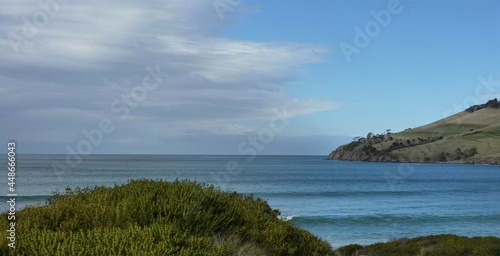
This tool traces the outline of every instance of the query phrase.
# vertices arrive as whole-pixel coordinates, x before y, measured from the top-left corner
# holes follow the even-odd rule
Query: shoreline
[[[393,163],[397,164],[401,163],[418,164],[444,164],[465,165],[489,165],[493,166],[500,165],[500,163],[494,162],[496,163],[478,163],[458,162],[454,161],[440,162],[427,162],[407,161],[367,161],[359,160],[333,159],[329,159],[328,157],[323,160],[331,161],[346,162],[367,163]]]

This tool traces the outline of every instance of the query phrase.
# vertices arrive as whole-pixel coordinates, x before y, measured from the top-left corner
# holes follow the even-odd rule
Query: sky
[[[7,152],[7,142],[15,141],[18,154],[201,154],[264,155],[269,154],[326,155],[340,145],[369,132],[382,133],[389,129],[395,132],[429,123],[500,95],[500,1],[337,0],[176,0],[122,1],[70,0],[14,1],[0,0],[0,146],[0,152]]]

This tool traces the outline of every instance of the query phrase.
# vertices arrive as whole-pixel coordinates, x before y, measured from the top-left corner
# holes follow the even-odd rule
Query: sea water
[[[500,166],[479,165],[339,162],[324,160],[325,156],[226,156],[204,155],[104,155],[82,156],[52,155],[18,155],[16,180],[17,208],[44,203],[55,190],[62,191],[67,187],[92,187],[98,185],[111,186],[123,184],[129,180],[142,178],[167,180],[186,179],[217,185],[223,189],[251,195],[267,200],[271,207],[280,210],[283,218],[329,242],[335,247],[352,243],[367,244],[386,241],[396,238],[448,233],[469,236],[500,236]],[[0,211],[7,211],[7,168],[5,168],[0,194],[1,198]],[[6,159],[0,159],[0,164],[6,167]]]

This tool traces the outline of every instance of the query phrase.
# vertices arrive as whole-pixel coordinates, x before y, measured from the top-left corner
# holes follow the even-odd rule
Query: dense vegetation
[[[379,243],[363,247],[363,246],[355,244],[342,247],[337,250],[339,256],[353,256],[357,255],[374,256],[455,256],[459,255],[468,256],[489,256],[500,255],[500,238],[494,237],[479,237],[471,238],[452,235],[438,235],[436,236],[431,236],[419,237],[410,239],[406,238],[400,239],[386,243]]]
[[[170,182],[146,180],[137,180],[113,188],[101,187],[78,189],[68,189],[63,193],[56,193],[47,205],[26,208],[16,213],[16,249],[10,249],[5,235],[0,246],[0,255],[142,255],[253,255],[335,255],[328,243],[315,237],[308,232],[297,228],[279,217],[279,211],[271,209],[267,203],[260,199],[222,191],[214,187],[186,181]],[[0,219],[1,229],[6,230],[8,226],[6,213]]]

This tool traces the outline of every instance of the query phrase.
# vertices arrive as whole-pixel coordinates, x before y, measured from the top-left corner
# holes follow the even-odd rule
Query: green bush
[[[147,180],[133,180],[126,184],[112,188],[103,187],[68,189],[63,193],[56,193],[45,206],[28,207],[16,213],[16,249],[8,248],[8,240],[4,237],[0,247],[0,255],[171,255],[309,255],[335,255],[329,244],[281,219],[277,210],[273,210],[266,202],[260,199],[222,191],[215,187],[187,181],[176,181],[172,182]],[[0,222],[1,228],[8,228],[7,215],[3,214]]]
[[[351,244],[342,247],[336,250],[339,255],[344,256],[356,256],[356,255],[359,250],[364,248],[363,246],[356,244]]]
[[[489,256],[500,255],[500,238],[494,237],[477,237],[471,238],[453,235],[439,235],[435,236],[426,236],[409,239],[404,238],[385,243],[378,243],[364,247],[359,245],[350,245],[342,247],[336,250],[338,256],[349,256],[356,255],[356,250],[359,255],[374,256],[455,256],[459,255],[468,256]]]

